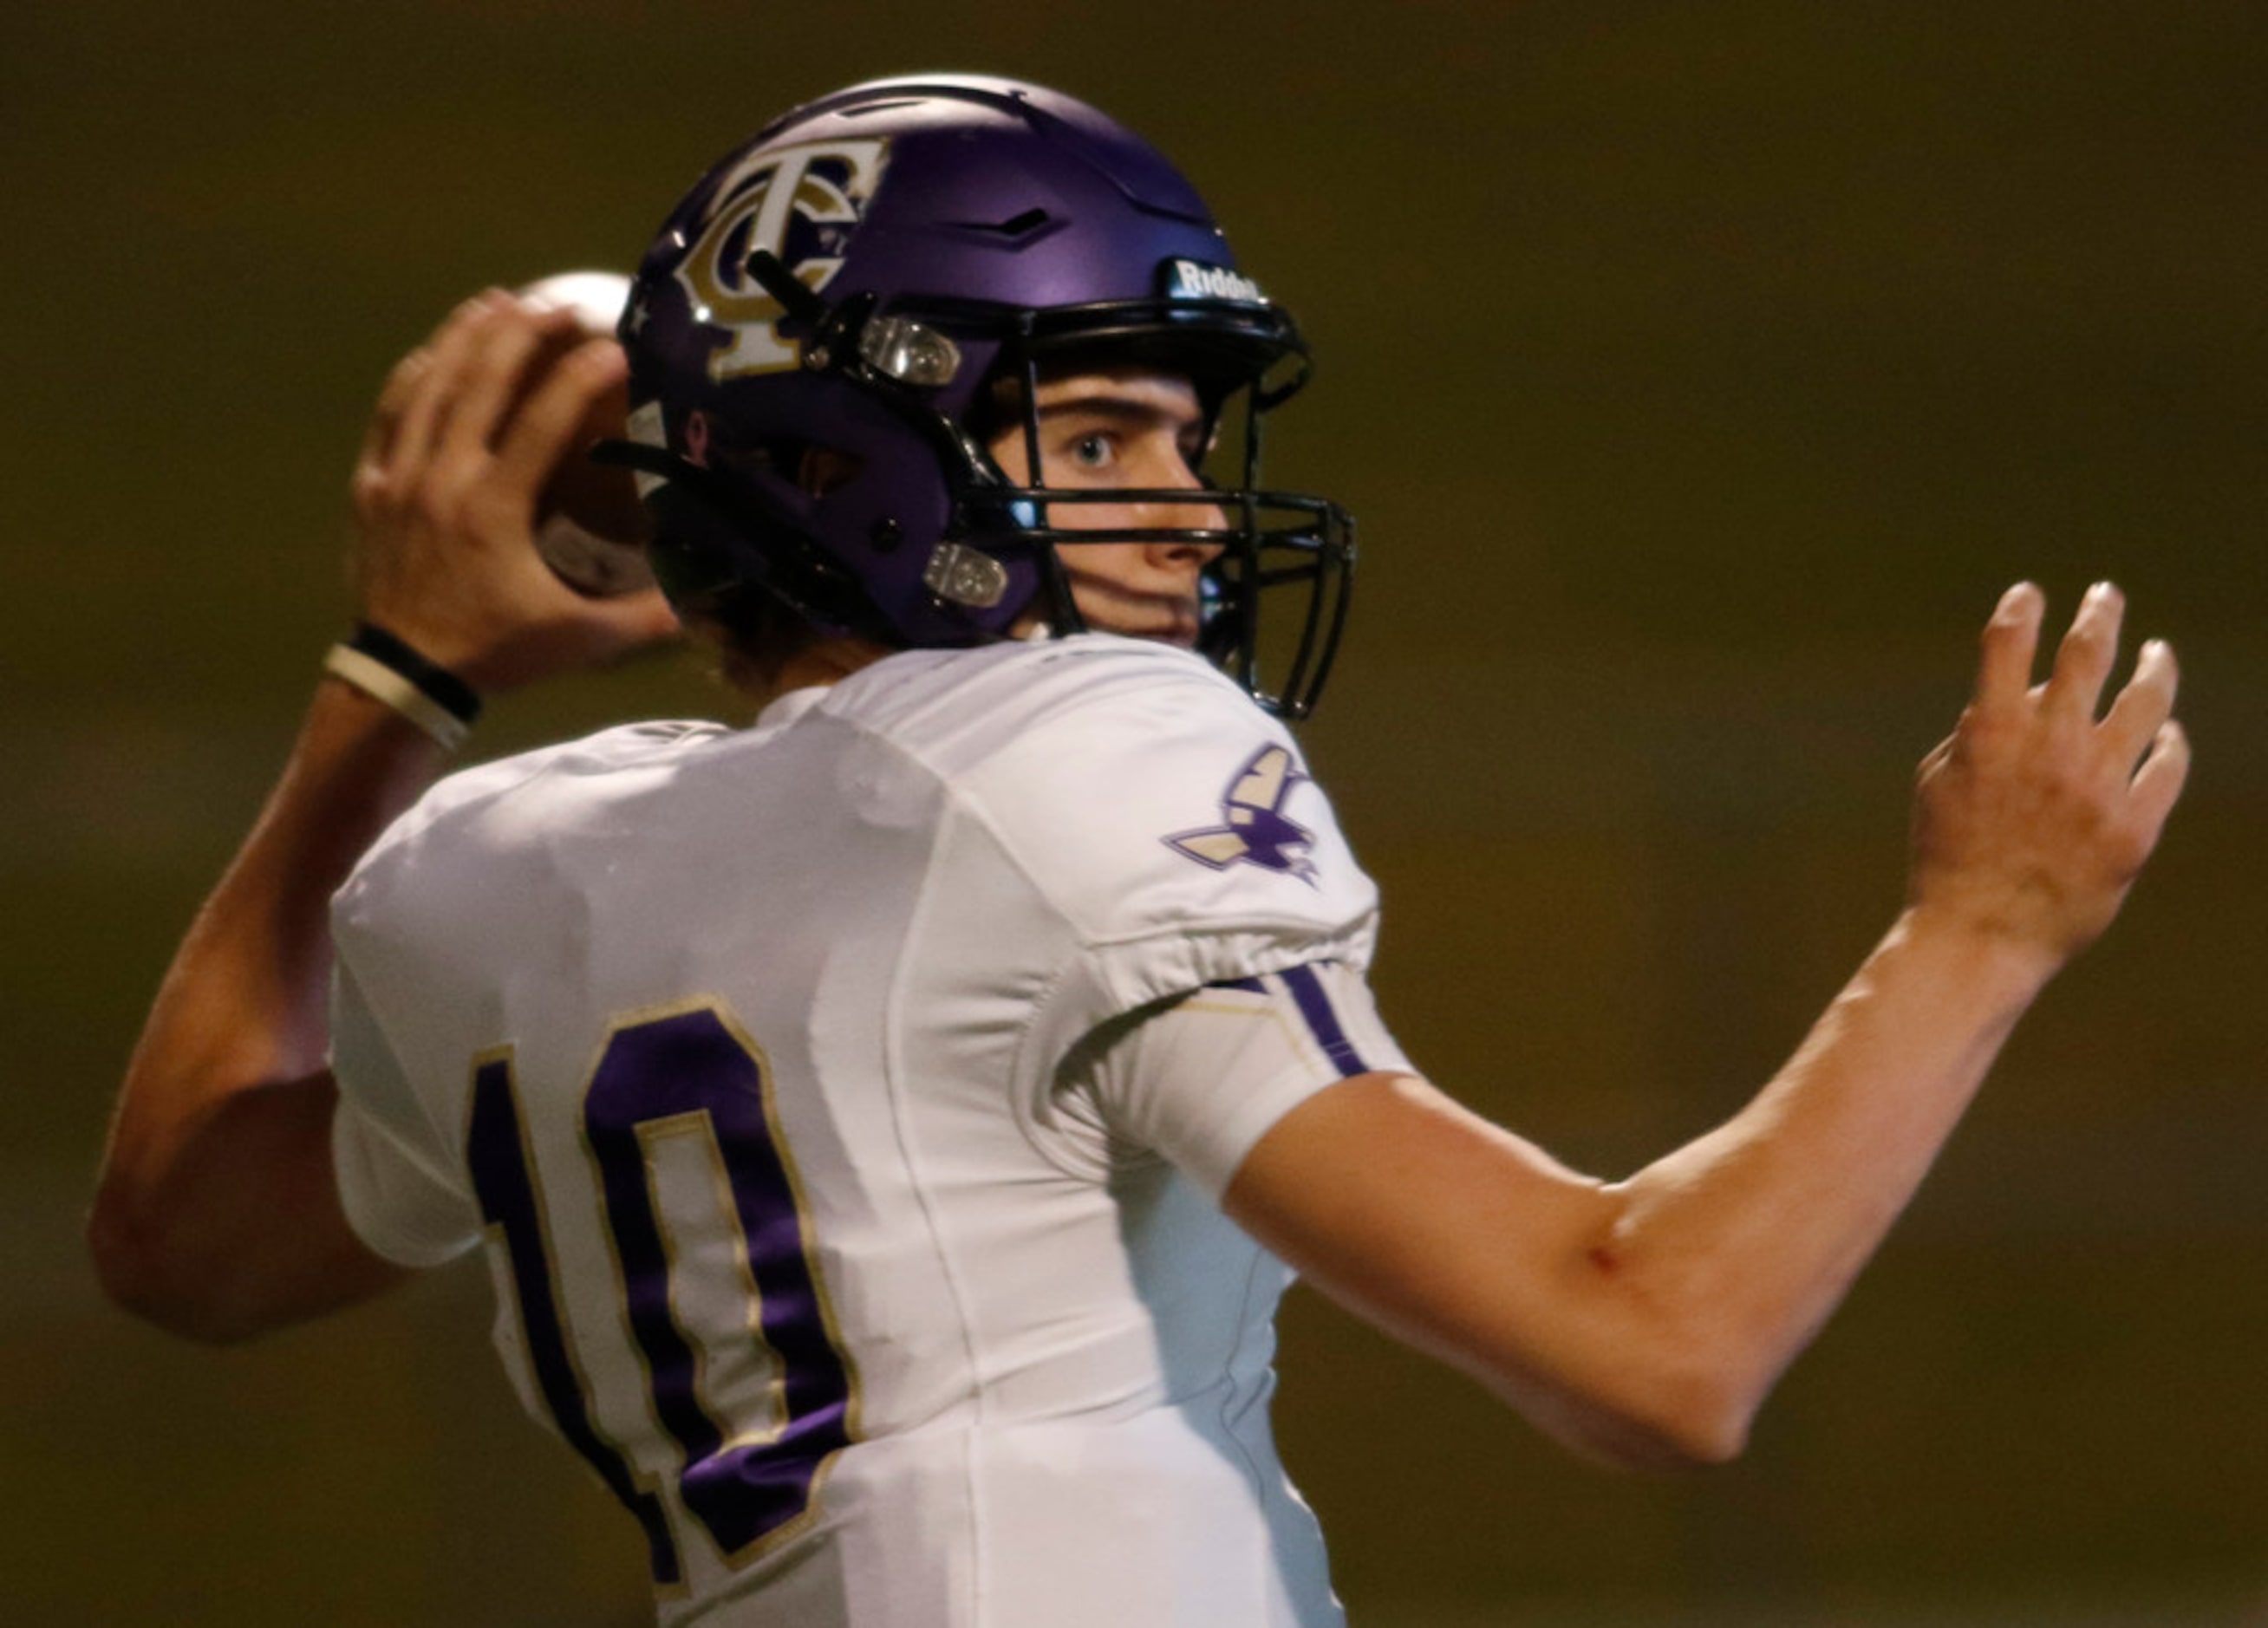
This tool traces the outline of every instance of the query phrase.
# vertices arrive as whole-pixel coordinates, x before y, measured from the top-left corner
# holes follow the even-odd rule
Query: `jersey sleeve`
[[[1381,1021],[1364,978],[1343,963],[1321,962],[1196,991],[1186,998],[1102,1028],[1074,1050],[1061,1073],[1059,1094],[1091,1103],[1094,1118],[1119,1145],[1161,1154],[1211,1196],[1218,1200],[1252,1148],[1282,1116],[1330,1084],[1369,1072],[1415,1072]]]
[[[482,1233],[479,1209],[450,1154],[440,1142],[343,954],[333,976],[330,1013],[332,1068],[341,1093],[332,1137],[335,1173],[344,1213],[360,1238],[375,1252],[403,1266],[425,1267],[442,1263],[476,1244]]]
[[[1065,1119],[1057,1089],[1059,1067],[1101,1026],[1204,989],[1326,961],[1364,974],[1374,945],[1378,894],[1342,837],[1329,803],[1288,732],[1227,680],[1188,652],[1118,639],[1064,652],[1018,696],[1013,742],[948,777],[966,813],[983,824],[1024,887],[1044,903],[1038,915],[1057,950],[1031,999],[1013,1069],[1016,1101],[1036,1140],[1094,1171],[1099,1150]]]

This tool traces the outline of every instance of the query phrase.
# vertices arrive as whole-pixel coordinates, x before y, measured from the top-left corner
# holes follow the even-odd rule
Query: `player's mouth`
[[[1201,627],[1199,600],[1195,592],[1144,593],[1072,571],[1068,573],[1081,615],[1091,630],[1172,645],[1185,649],[1196,646]]]

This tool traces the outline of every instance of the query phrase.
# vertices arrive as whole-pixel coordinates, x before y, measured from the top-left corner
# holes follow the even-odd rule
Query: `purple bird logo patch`
[[[1312,881],[1317,871],[1305,851],[1313,844],[1314,834],[1280,812],[1292,790],[1308,777],[1299,770],[1287,747],[1273,744],[1261,750],[1237,772],[1220,799],[1224,824],[1172,835],[1163,839],[1168,846],[1209,868],[1221,871],[1241,862]]]

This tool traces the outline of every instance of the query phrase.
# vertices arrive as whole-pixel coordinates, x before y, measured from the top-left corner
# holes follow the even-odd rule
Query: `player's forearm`
[[[291,757],[252,832],[195,920],[167,975],[129,1070],[125,1124],[144,1107],[162,1119],[165,1107],[234,1086],[297,1077],[322,1065],[326,1044],[325,1006],[330,956],[328,900],[378,835],[430,785],[446,762],[440,748],[398,714],[335,680],[320,684]]]
[[[337,1224],[328,1163],[325,1008],[329,967],[328,899],[367,847],[434,777],[445,762],[439,748],[397,715],[341,682],[322,682],[286,769],[247,840],[195,921],[164,982],[127,1072],[89,1228],[103,1281],[122,1301],[172,1323],[160,1308],[194,1308],[198,1300],[241,1298],[223,1276],[268,1270],[278,1231]]]
[[[1712,1370],[1727,1451],[1734,1450],[1769,1387],[1831,1313],[1916,1190],[2010,1032],[2055,969],[2053,957],[1918,912],[1907,913],[1830,1006],[1789,1063],[1735,1118],[1610,1190],[1619,1200],[1614,1220],[1593,1254],[1601,1277],[1628,1286]]]
[[[1228,1213],[1325,1291],[1385,1329],[1466,1370],[1569,1444],[1636,1466],[1716,1462],[1735,1455],[1769,1387],[1832,1309],[1908,1199],[2054,961],[1909,913],[1869,959],[1785,1069],[1732,1121],[1617,1184],[1585,1178],[1417,1080],[1379,1072],[1341,1083],[1292,1109],[1257,1143],[1223,1197]]]

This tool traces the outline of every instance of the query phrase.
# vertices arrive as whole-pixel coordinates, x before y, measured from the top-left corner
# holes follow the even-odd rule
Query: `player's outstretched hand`
[[[351,488],[358,529],[357,588],[363,614],[483,692],[495,693],[600,662],[677,633],[677,623],[658,591],[603,600],[583,597],[560,581],[541,561],[532,536],[540,493],[597,407],[621,382],[626,360],[612,339],[578,340],[573,313],[534,308],[497,290],[470,299],[394,370],[381,393],[359,456]]]
[[[1953,735],[1922,762],[1917,797],[1911,900],[1915,911],[2034,952],[2051,972],[2105,930],[2154,845],[2187,774],[2191,748],[2173,713],[2178,674],[2171,647],[2156,640],[2143,645],[2132,677],[2098,717],[2100,696],[2117,656],[2124,598],[2109,582],[2090,589],[2061,643],[2047,682],[2031,683],[2044,613],[2043,594],[2029,583],[2009,589],[1986,627],[1976,690]]]

